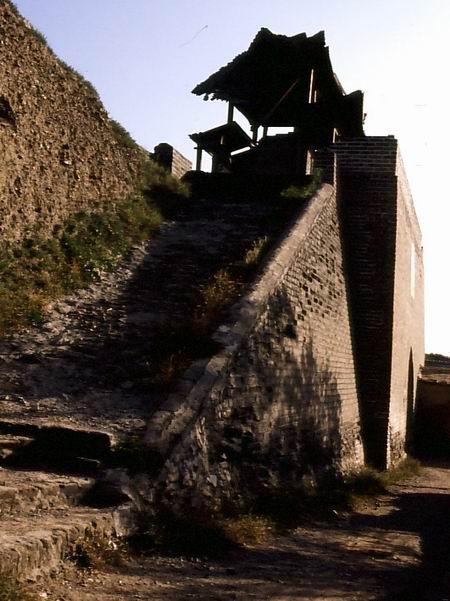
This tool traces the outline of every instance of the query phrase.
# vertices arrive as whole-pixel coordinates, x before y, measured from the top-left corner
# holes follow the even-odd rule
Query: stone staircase
[[[113,440],[112,436],[104,432],[90,431],[51,425],[29,423],[17,420],[0,420],[0,466],[19,469],[42,469],[47,471],[86,475],[93,477],[98,474],[101,464],[108,456],[111,450]]]
[[[0,572],[6,570],[21,579],[32,579],[55,570],[77,540],[93,532],[108,536],[124,534],[132,528],[132,511],[130,505],[121,505],[127,497],[103,483],[104,468],[111,466],[112,450],[118,441],[143,435],[147,424],[163,402],[167,392],[154,388],[149,380],[149,366],[160,344],[161,330],[186,322],[195,310],[199,290],[218,270],[244,258],[254,241],[262,237],[276,235],[291,214],[282,203],[240,202],[236,199],[213,202],[200,199],[189,203],[174,220],[167,222],[155,238],[136,248],[113,274],[102,274],[98,282],[50,305],[44,322],[0,341],[0,518],[2,522],[0,541]]]
[[[94,476],[99,472],[102,461],[106,460],[111,450],[111,437],[103,432],[87,431],[51,426],[29,424],[24,422],[0,420],[0,573],[6,573],[22,580],[33,580],[40,576],[55,572],[76,543],[89,536],[109,538],[126,534],[132,526],[131,511],[128,506],[115,507],[111,498],[111,507],[93,507],[88,501],[95,482]]]

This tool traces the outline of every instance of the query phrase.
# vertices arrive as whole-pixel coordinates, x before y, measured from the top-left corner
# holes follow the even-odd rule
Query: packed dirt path
[[[391,487],[389,492],[351,514],[333,514],[332,518],[321,521],[306,521],[295,530],[285,535],[275,535],[265,543],[249,547],[221,561],[174,557],[149,556],[129,558],[124,566],[101,571],[81,572],[69,568],[50,585],[40,585],[37,589],[42,596],[52,601],[126,601],[130,600],[175,601],[194,599],[201,601],[242,601],[252,599],[259,601],[331,601],[344,599],[351,601],[447,601],[450,597],[450,464],[425,467],[420,474],[403,483]]]

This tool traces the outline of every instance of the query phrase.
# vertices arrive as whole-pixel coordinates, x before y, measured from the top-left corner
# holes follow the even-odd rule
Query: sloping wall
[[[232,326],[219,328],[218,336],[225,345],[225,350],[209,362],[189,394],[182,386],[152,420],[148,430],[147,444],[167,458],[156,482],[156,494],[174,507],[187,503],[216,509],[236,500],[243,494],[248,497],[259,495],[264,491],[297,487],[330,471],[346,472],[361,466],[364,460],[360,435],[359,413],[339,224],[334,189],[326,184],[309,203],[271,259],[253,289],[235,308],[236,321]]]
[[[61,222],[71,213],[82,210],[93,210],[103,204],[123,199],[133,188],[145,158],[145,153],[124,147],[116,138],[106,112],[92,87],[57,58],[32,29],[5,0],[0,0],[0,7],[0,152],[2,159],[0,174],[0,236],[3,243],[18,240],[37,226],[42,233],[50,234],[54,225]]]

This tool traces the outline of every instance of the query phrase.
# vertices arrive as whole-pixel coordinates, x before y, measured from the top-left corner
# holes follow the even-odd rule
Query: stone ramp
[[[18,419],[34,423],[43,421],[110,432],[118,436],[142,432],[148,419],[160,404],[166,393],[153,384],[151,375],[165,330],[187,322],[195,312],[200,288],[219,270],[243,258],[256,239],[277,232],[289,218],[288,211],[278,203],[191,200],[174,220],[166,222],[152,240],[136,248],[114,273],[100,275],[98,282],[49,306],[44,323],[0,341],[0,415],[5,419]]]

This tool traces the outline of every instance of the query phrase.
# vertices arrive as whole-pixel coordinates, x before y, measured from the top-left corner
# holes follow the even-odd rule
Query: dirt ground
[[[157,556],[129,558],[123,566],[99,571],[78,571],[70,566],[52,582],[37,586],[39,597],[52,601],[117,601],[121,600],[178,601],[193,599],[201,601],[243,601],[249,599],[279,601],[381,600],[386,601],[450,601],[450,464],[426,465],[420,474],[403,483],[391,487],[389,494],[380,496],[351,514],[337,514],[331,519],[306,523],[286,535],[275,535],[263,544],[248,547],[221,561]]]

